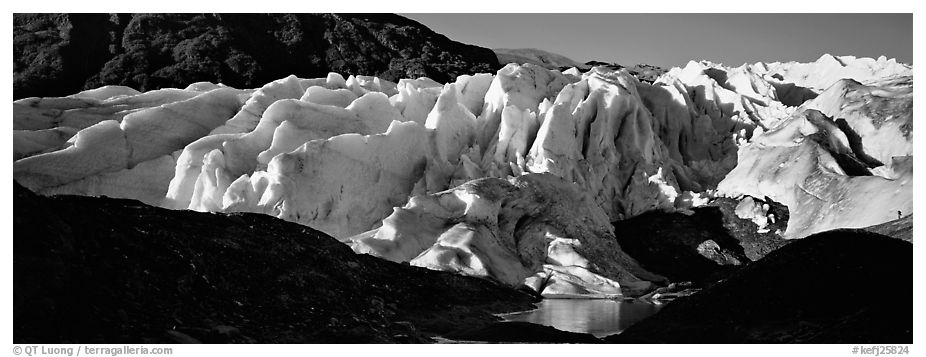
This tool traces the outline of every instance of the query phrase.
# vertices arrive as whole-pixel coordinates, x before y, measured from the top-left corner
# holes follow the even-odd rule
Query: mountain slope
[[[236,88],[254,88],[290,74],[306,77],[323,76],[330,71],[354,74],[375,75],[390,80],[426,76],[441,82],[454,80],[459,74],[494,71],[500,66],[492,50],[453,41],[412,20],[393,14],[14,14],[14,97],[61,96],[104,85],[124,85],[144,91],[169,87],[182,87],[198,81],[220,82]]]

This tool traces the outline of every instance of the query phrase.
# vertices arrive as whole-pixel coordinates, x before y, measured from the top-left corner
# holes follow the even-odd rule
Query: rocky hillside
[[[331,71],[350,74],[374,75],[389,80],[426,76],[441,82],[451,81],[461,74],[493,72],[500,67],[492,50],[453,41],[412,20],[393,14],[14,14],[14,97],[61,96],[104,85],[124,85],[144,91],[169,87],[182,87],[198,81],[220,82],[236,88],[254,88],[291,74],[303,77],[322,77]]]
[[[498,320],[491,314],[532,309],[530,295],[479,279],[403,265],[352,252],[347,246],[310,228],[258,214],[219,214],[164,210],[130,200],[68,196],[43,198],[14,183],[13,338],[15,343],[167,343],[206,342],[310,343],[430,342],[426,337],[485,326]]]

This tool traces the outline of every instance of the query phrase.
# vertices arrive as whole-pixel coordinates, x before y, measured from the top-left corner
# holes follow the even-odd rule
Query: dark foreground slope
[[[883,344],[912,343],[913,309],[913,249],[911,243],[860,230],[835,230],[814,235],[791,243],[734,273],[729,278],[687,298],[681,298],[671,303],[655,315],[631,327],[621,334],[605,338],[609,342],[632,343],[870,343]]]
[[[34,343],[221,342],[297,343],[302,342],[427,342],[426,335],[479,327],[498,320],[490,314],[532,308],[532,296],[482,280],[402,265],[364,255],[354,254],[348,247],[310,228],[258,214],[228,215],[166,210],[127,200],[70,196],[39,197],[14,183],[14,343]]]
[[[124,85],[143,91],[167,87],[183,88],[197,81],[220,82],[236,88],[257,88],[271,81],[293,74],[305,78],[324,77],[330,72],[359,75],[375,75],[388,80],[426,76],[441,82],[452,80],[458,75],[494,71],[500,67],[493,50],[453,41],[412,20],[393,14],[14,14],[13,33],[14,99],[35,96],[62,96],[105,85]]]

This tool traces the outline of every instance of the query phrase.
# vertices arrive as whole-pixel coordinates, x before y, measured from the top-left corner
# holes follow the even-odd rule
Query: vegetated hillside
[[[499,320],[491,314],[531,309],[533,296],[480,279],[407,266],[352,252],[348,246],[310,228],[260,214],[220,214],[165,210],[130,200],[71,196],[41,197],[14,183],[13,338],[16,343],[114,343],[209,342],[312,343],[429,342],[427,336],[487,325]]]
[[[492,50],[453,41],[412,20],[394,14],[14,14],[14,97],[61,96],[104,85],[124,85],[144,91],[167,87],[183,87],[198,81],[220,82],[236,88],[253,88],[292,74],[302,77],[323,77],[330,72],[360,75],[373,75],[389,80],[426,76],[441,82],[452,81],[457,75],[496,71],[500,66]]]
[[[655,315],[631,327],[621,334],[605,338],[609,342],[636,343],[863,343],[896,344],[913,342],[913,248],[911,243],[862,230],[841,229],[820,233],[792,242],[731,275],[727,279],[691,296],[674,301]]]

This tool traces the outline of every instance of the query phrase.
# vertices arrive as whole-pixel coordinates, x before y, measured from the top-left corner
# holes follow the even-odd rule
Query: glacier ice
[[[487,278],[511,285],[525,285],[547,296],[609,296],[642,294],[663,278],[642,268],[617,245],[611,222],[654,210],[689,210],[716,196],[769,198],[784,204],[792,211],[785,236],[795,238],[830,228],[872,225],[912,213],[912,68],[892,60],[826,56],[813,63],[760,63],[731,67],[700,60],[669,71],[651,83],[640,82],[626,71],[599,67],[561,72],[532,65],[509,64],[494,74],[463,75],[445,85],[424,77],[390,82],[375,77],[332,73],[323,78],[286,77],[252,90],[205,82],[141,93],[131,88],[110,85],[61,98],[27,98],[14,102],[14,179],[40,194],[81,194],[130,198],[169,208],[219,212],[258,212],[307,225],[336,237],[360,252],[414,265]],[[769,220],[755,204],[743,203],[742,215],[761,223]]]
[[[26,157],[45,152],[49,152],[58,150],[72,137],[80,130],[80,129],[63,126],[53,128],[34,130],[14,130],[13,137],[14,157],[14,161]]]
[[[590,196],[576,185],[551,174],[525,174],[510,179],[486,178],[471,181],[450,190],[427,195],[416,195],[403,207],[394,209],[379,228],[345,239],[355,251],[413,265],[493,279],[511,285],[518,285],[527,280],[530,287],[546,296],[578,295],[602,296],[638,295],[651,289],[653,281],[664,280],[660,276],[647,272],[621,250],[615,239],[609,219]]]
[[[905,77],[864,85],[852,80],[839,80],[814,99],[803,104],[796,113],[771,130],[761,133],[739,151],[739,163],[717,187],[720,194],[730,196],[768,197],[789,207],[790,215],[785,237],[796,238],[835,228],[859,228],[886,222],[912,213],[913,204],[912,183],[912,79]]]
[[[190,98],[137,110],[118,118],[103,120],[81,130],[65,142],[60,150],[43,153],[15,161],[13,165],[14,177],[24,186],[34,191],[59,186],[96,175],[130,169],[146,161],[171,154],[225,122],[241,106],[237,89],[219,88],[208,92],[196,94]],[[39,99],[33,108],[42,108],[43,100]],[[127,98],[119,98],[112,101],[124,103]],[[140,103],[152,104],[148,99]],[[160,94],[151,97],[161,98]]]

